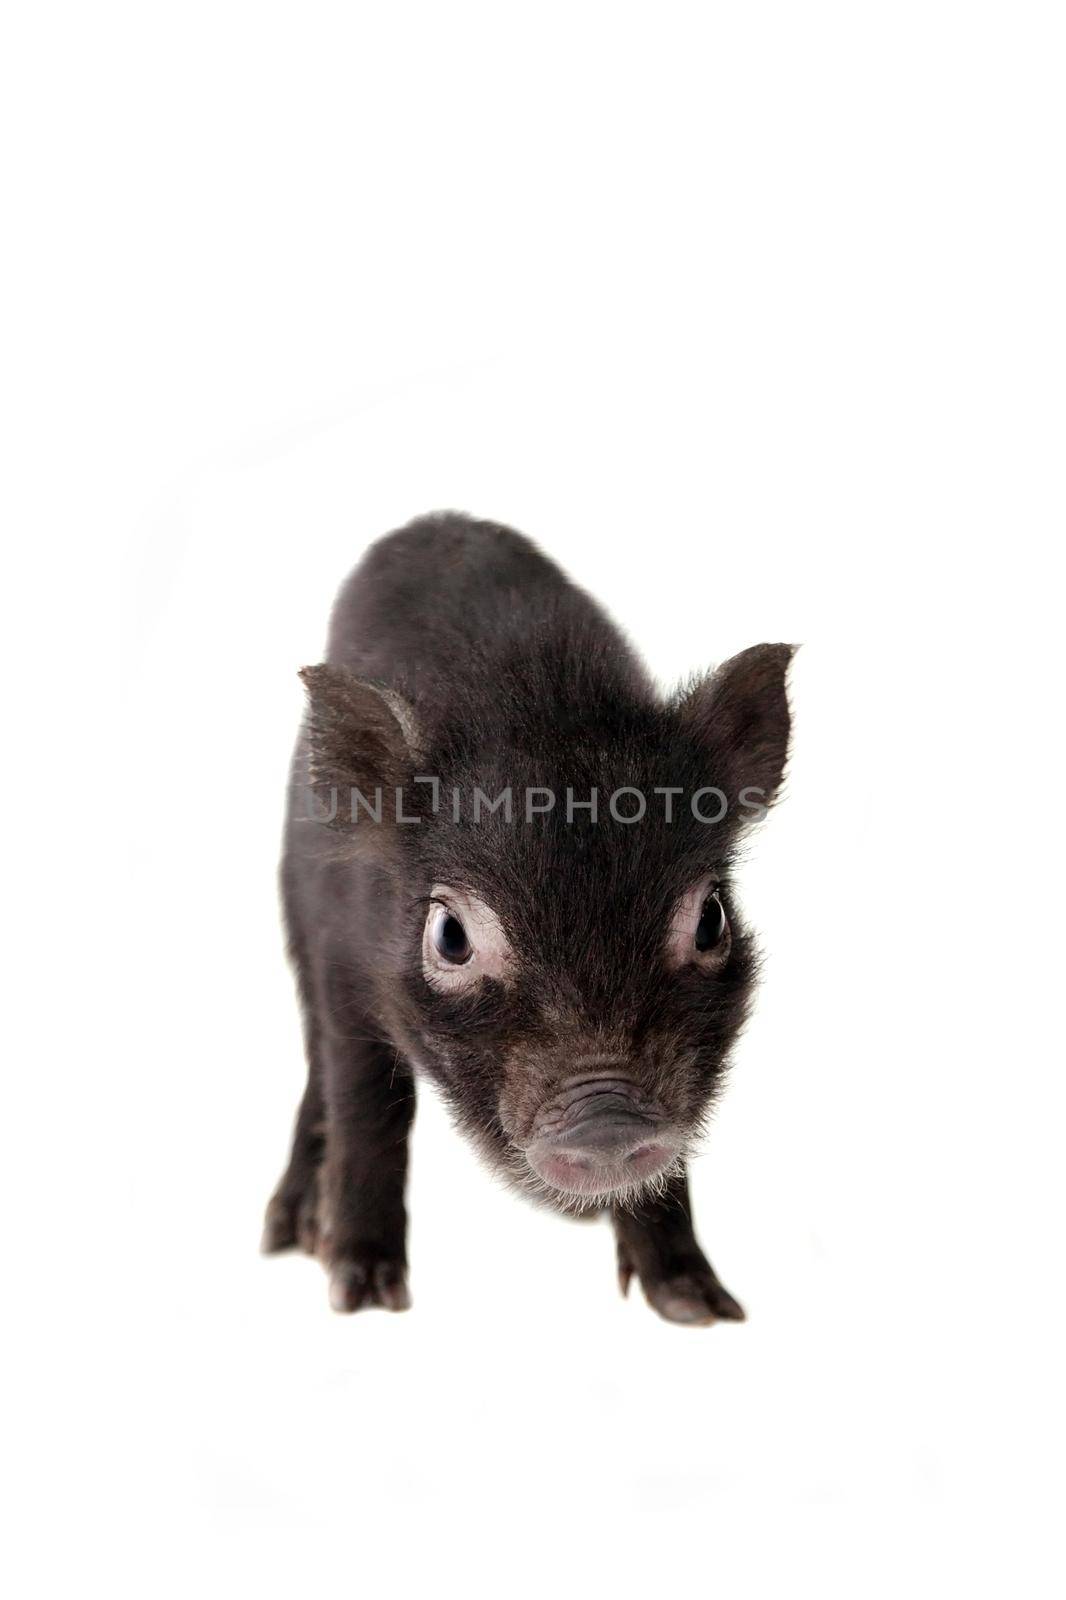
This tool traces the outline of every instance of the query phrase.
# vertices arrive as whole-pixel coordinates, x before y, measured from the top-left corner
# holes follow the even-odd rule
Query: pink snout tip
[[[592,1150],[554,1148],[539,1141],[527,1150],[526,1158],[534,1172],[546,1183],[566,1194],[587,1197],[610,1194],[648,1182],[672,1164],[677,1154],[676,1147],[657,1140],[637,1145],[634,1149],[607,1160]]]

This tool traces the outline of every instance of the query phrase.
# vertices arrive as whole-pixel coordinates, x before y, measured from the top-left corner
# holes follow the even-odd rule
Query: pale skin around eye
[[[471,893],[438,884],[433,887],[423,935],[423,971],[428,983],[440,992],[454,993],[469,989],[484,976],[504,980],[511,963],[511,949],[498,919],[487,904]],[[460,962],[450,959],[439,949],[441,926],[451,916],[463,926],[470,953]]]

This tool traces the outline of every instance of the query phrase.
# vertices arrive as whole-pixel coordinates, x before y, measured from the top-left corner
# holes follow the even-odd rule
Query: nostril
[[[604,1196],[648,1182],[667,1170],[678,1154],[678,1146],[667,1129],[657,1138],[649,1138],[646,1133],[636,1141],[630,1138],[620,1146],[584,1143],[579,1145],[559,1142],[553,1139],[539,1139],[527,1150],[526,1157],[532,1170],[555,1189],[577,1196]]]

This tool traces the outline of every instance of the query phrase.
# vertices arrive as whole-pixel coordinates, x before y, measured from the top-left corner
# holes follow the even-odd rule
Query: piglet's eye
[[[468,961],[472,953],[472,948],[462,922],[452,913],[446,912],[436,920],[434,931],[434,945],[439,955],[451,964],[460,965]]]
[[[511,962],[510,948],[500,923],[490,906],[471,891],[446,884],[435,884],[433,888],[422,934],[422,959],[423,975],[430,987],[445,993],[459,993],[472,990],[485,978],[506,981]]]
[[[721,944],[726,931],[726,915],[717,894],[707,898],[703,903],[701,914],[694,935],[694,942],[696,950],[703,953],[713,950]]]
[[[706,879],[693,885],[681,898],[676,907],[668,930],[665,952],[669,966],[680,968],[691,965],[709,975],[720,974],[728,961],[731,949],[731,933],[729,921],[720,896],[720,888],[715,879]]]

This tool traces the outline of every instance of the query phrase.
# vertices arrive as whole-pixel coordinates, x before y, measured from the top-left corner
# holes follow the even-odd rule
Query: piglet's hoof
[[[371,1258],[336,1261],[330,1269],[329,1294],[331,1307],[337,1312],[350,1313],[371,1307],[379,1307],[392,1311],[405,1311],[412,1305],[403,1262]]]
[[[745,1313],[741,1305],[721,1284],[710,1269],[696,1268],[664,1278],[648,1281],[640,1280],[647,1303],[667,1321],[692,1326],[708,1326],[718,1321],[745,1321]],[[627,1293],[632,1270],[622,1265],[619,1274],[623,1294]]]
[[[313,1175],[298,1192],[280,1190],[272,1197],[267,1208],[260,1250],[265,1254],[275,1254],[298,1246],[309,1255],[317,1255],[320,1246],[319,1209],[319,1185],[317,1175]]]
[[[294,1247],[297,1239],[296,1209],[284,1195],[274,1195],[267,1208],[260,1248],[263,1254],[275,1254]]]
[[[737,1300],[713,1277],[698,1273],[685,1273],[661,1283],[653,1283],[643,1287],[648,1303],[666,1320],[680,1324],[697,1325],[709,1325],[719,1321],[744,1321],[746,1315]]]

